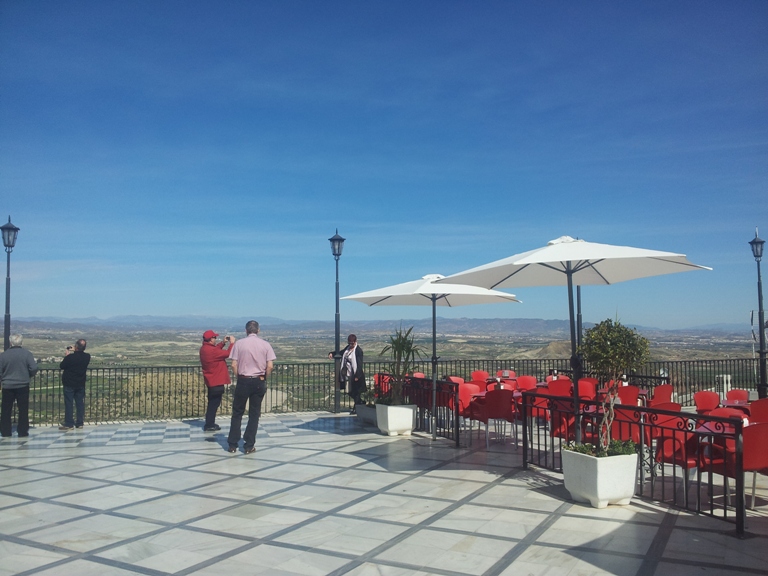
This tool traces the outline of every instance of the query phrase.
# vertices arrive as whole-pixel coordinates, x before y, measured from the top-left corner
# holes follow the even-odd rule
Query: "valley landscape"
[[[13,321],[12,330],[24,334],[24,346],[32,351],[43,367],[56,367],[67,347],[80,337],[88,340],[88,352],[93,355],[91,367],[137,366],[173,366],[197,364],[202,332],[210,327],[220,333],[243,337],[245,320],[229,318],[125,317],[107,320],[22,319]],[[464,319],[438,319],[438,356],[442,359],[518,359],[567,358],[570,354],[568,322],[557,320],[516,319]],[[652,360],[671,360],[751,358],[753,351],[750,331],[724,327],[681,330],[659,330],[638,327],[638,331],[651,341]],[[289,322],[270,318],[262,320],[261,336],[270,341],[281,363],[324,362],[334,345],[334,323],[317,321]],[[401,323],[397,321],[342,321],[342,345],[348,333],[356,333],[369,361],[385,360],[379,355],[389,336]],[[425,358],[431,357],[431,318],[401,322],[404,327],[414,326],[417,343],[424,349]]]

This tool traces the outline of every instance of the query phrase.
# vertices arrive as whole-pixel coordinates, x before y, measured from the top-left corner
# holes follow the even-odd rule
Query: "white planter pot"
[[[415,427],[416,415],[416,405],[403,405],[395,406],[376,404],[376,419],[377,425],[382,432],[390,436],[394,436],[398,434],[408,436]]]
[[[376,406],[361,405],[357,405],[355,409],[358,420],[366,424],[374,425],[375,426],[377,422],[376,410]]]
[[[634,495],[638,468],[638,454],[603,457],[601,458],[566,450],[562,450],[562,463],[565,486],[574,501],[590,503],[594,508],[605,508],[608,504],[628,505]]]

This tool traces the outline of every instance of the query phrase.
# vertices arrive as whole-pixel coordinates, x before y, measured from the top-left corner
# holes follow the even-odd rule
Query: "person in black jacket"
[[[70,431],[75,427],[79,429],[83,427],[84,419],[84,407],[85,389],[87,370],[91,357],[85,350],[87,343],[83,338],[75,343],[74,350],[71,346],[67,348],[67,353],[60,364],[62,371],[62,380],[65,410],[65,422],[59,427],[59,431]],[[73,418],[73,402],[76,408],[76,419]]]
[[[356,406],[363,403],[361,397],[361,393],[366,389],[366,383],[363,368],[363,350],[357,343],[357,336],[351,333],[348,337],[348,344],[341,352],[342,356],[340,366],[340,380],[339,385],[353,400],[355,405],[350,413],[353,414],[356,412]],[[330,352],[328,357],[333,359],[333,352]]]

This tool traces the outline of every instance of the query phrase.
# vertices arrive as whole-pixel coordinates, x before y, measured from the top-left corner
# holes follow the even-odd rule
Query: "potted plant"
[[[588,502],[594,507],[602,508],[610,504],[627,505],[634,494],[638,467],[638,456],[634,442],[611,439],[612,424],[614,420],[618,383],[622,375],[638,369],[649,358],[649,341],[634,330],[608,319],[585,331],[583,343],[579,350],[586,362],[608,382],[608,389],[602,400],[602,417],[599,425],[597,444],[568,444],[562,452],[562,463],[565,485],[574,500]]]
[[[388,396],[378,399],[376,406],[376,413],[377,425],[382,432],[392,436],[400,434],[409,436],[415,425],[416,405],[403,405],[403,388],[407,377],[413,371],[415,360],[422,358],[422,349],[414,343],[413,326],[406,330],[400,327],[390,336],[389,343],[382,351],[381,355],[389,354],[391,358],[390,369],[390,391]]]

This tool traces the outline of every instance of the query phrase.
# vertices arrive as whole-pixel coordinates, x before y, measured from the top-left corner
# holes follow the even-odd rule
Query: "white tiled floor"
[[[736,539],[733,524],[669,510],[652,502],[636,499],[631,506],[597,510],[570,502],[559,475],[521,467],[521,451],[495,443],[488,452],[483,442],[457,449],[450,442],[422,437],[390,438],[357,424],[353,416],[293,415],[285,418],[264,417],[255,455],[226,453],[226,423],[216,435],[201,434],[199,422],[133,424],[92,427],[71,435],[35,428],[27,442],[14,439],[0,441],[0,574],[93,575],[314,575],[394,576],[415,575],[595,575],[660,576],[768,574],[768,507],[764,478],[758,510],[747,518],[748,538]]]

